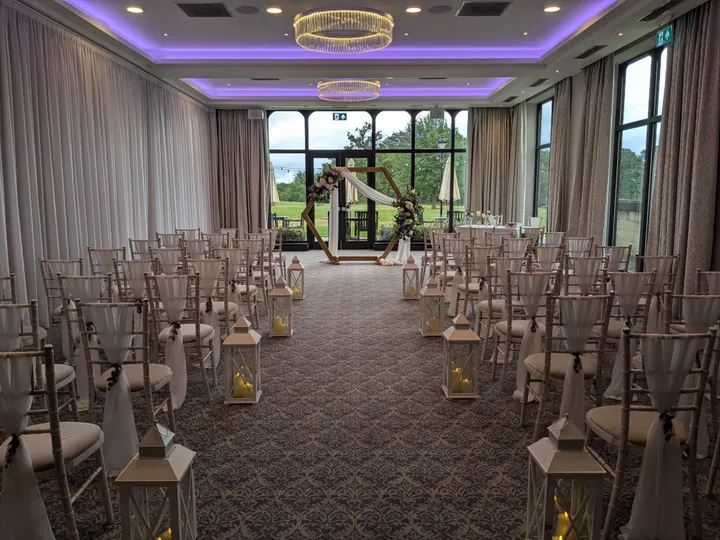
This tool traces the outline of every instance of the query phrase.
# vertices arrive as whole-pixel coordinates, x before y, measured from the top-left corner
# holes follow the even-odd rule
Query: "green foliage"
[[[306,227],[301,227],[299,228],[282,228],[281,231],[282,239],[284,243],[295,242],[306,242]]]
[[[642,200],[644,179],[644,174],[646,151],[642,150],[639,155],[630,149],[626,148],[622,148],[620,158],[619,183],[619,199],[624,200]]]
[[[305,180],[306,177],[304,171],[297,171],[294,176],[292,182],[288,183],[277,183],[279,197],[281,201],[290,201],[301,202],[306,201],[307,195],[306,181]]]

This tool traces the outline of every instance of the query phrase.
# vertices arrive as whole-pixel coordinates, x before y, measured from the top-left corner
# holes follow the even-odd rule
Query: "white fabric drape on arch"
[[[391,206],[395,204],[395,199],[384,194],[368,186],[357,178],[354,173],[348,170],[347,167],[337,167],[336,169],[345,179],[352,186],[369,199],[381,204]],[[333,256],[337,255],[338,248],[339,222],[339,198],[337,189],[334,189],[330,197],[330,209],[328,239],[328,248]],[[401,238],[398,243],[398,249],[396,257],[393,259],[387,258],[388,263],[397,264],[405,264],[410,254],[410,240]]]
[[[135,307],[131,305],[122,306],[87,306],[87,312],[92,318],[100,344],[113,370],[111,375],[112,381],[108,381],[105,397],[105,405],[102,425],[104,436],[103,452],[105,456],[108,476],[113,477],[118,475],[133,458],[138,451],[139,443],[133,412],[130,384],[121,366],[126,359],[133,340],[133,326]]]
[[[651,539],[672,540],[685,537],[683,513],[683,492],[681,447],[669,417],[663,417],[662,413],[671,408],[693,363],[697,349],[703,346],[702,338],[689,346],[688,341],[661,339],[654,337],[641,338],[641,347],[644,359],[644,369],[653,405],[661,414],[650,426],[642,461],[641,471],[636,490],[629,523],[623,528],[624,540],[642,540]]]
[[[0,496],[0,537],[9,540],[31,539],[36,540],[55,540],[38,486],[29,453],[20,434],[27,427],[28,421],[27,413],[33,403],[30,394],[33,365],[33,359],[26,357],[0,359],[0,427],[7,434],[17,434],[19,443],[11,462],[6,465],[2,475],[3,481],[2,492]],[[20,325],[20,312],[16,310],[0,310],[0,351],[16,350],[21,343],[17,329]]]

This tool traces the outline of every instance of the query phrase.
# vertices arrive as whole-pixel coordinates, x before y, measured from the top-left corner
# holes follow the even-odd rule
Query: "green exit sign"
[[[672,42],[673,38],[673,26],[668,27],[663,29],[657,32],[656,37],[656,47],[661,47],[666,45]]]
[[[346,121],[347,119],[347,113],[333,113],[333,120],[336,121]]]

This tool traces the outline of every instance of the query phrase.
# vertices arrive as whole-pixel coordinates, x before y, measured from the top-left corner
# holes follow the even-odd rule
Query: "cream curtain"
[[[548,231],[567,231],[568,203],[571,176],[570,163],[570,150],[572,143],[571,116],[572,108],[572,78],[566,78],[555,85],[551,134],[551,146],[549,170],[548,215]]]
[[[679,255],[676,283],[676,291],[694,291],[695,268],[707,269],[720,263],[720,215],[716,213],[718,192],[718,165],[720,157],[720,55],[717,50],[717,37],[720,33],[720,0],[712,0],[676,20],[674,24],[674,40],[668,50],[667,69],[657,170],[651,205],[647,253],[653,255]]]
[[[473,211],[491,211],[494,215],[501,214],[509,221],[514,221],[518,212],[518,198],[517,189],[521,167],[521,139],[524,122],[519,107],[505,109],[501,108],[470,108],[469,113],[467,172],[468,178],[466,189],[466,208]]]
[[[571,236],[593,236],[598,243],[602,241],[604,230],[606,201],[609,182],[614,68],[612,54],[583,69],[585,92],[579,133],[573,135],[578,138],[577,149],[577,160],[570,189],[567,230]]]
[[[268,178],[269,164],[266,121],[260,120],[249,120],[247,110],[222,110],[217,110],[218,148],[218,179],[216,189],[218,203],[220,226],[238,228],[243,232],[254,232],[267,225],[268,187]]]
[[[46,312],[37,258],[76,258],[86,255],[87,246],[102,248],[125,246],[129,237],[140,238],[180,225],[210,228],[212,202],[209,195],[212,175],[210,147],[212,111],[116,57],[13,0],[0,0],[0,232],[0,274],[16,273],[21,299],[38,298],[42,323]]]

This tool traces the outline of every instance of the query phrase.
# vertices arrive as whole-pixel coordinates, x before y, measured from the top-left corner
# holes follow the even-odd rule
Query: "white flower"
[[[322,177],[317,181],[317,185],[321,187],[322,187],[326,185],[326,181],[324,177]]]
[[[330,176],[327,179],[327,183],[330,184],[334,183],[335,181],[334,177]]]
[[[412,223],[412,219],[406,219],[404,222],[405,225],[411,225]]]
[[[412,202],[408,201],[405,205],[405,206],[408,210],[412,212],[414,208],[414,206]]]

